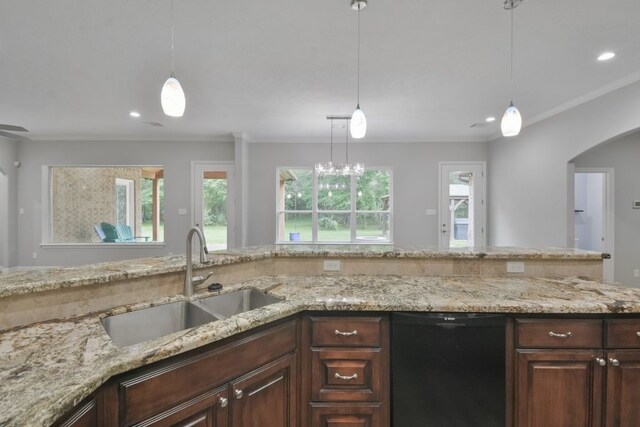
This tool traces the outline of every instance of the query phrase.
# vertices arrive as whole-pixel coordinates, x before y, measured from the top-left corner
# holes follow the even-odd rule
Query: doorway
[[[614,214],[613,169],[607,168],[576,168],[574,182],[574,248],[612,254],[611,259],[603,260],[603,277],[605,281],[614,281],[613,253],[614,247]]]
[[[485,162],[440,162],[439,191],[439,246],[444,249],[453,248],[486,246],[485,227]]]
[[[8,207],[9,206],[8,199],[8,176],[0,168],[0,273],[2,273],[4,268],[8,268],[9,242],[8,230],[9,232],[8,221],[9,212]]]
[[[234,195],[233,184],[234,168],[232,163],[208,162],[192,162],[192,174],[193,178],[192,185],[193,190],[192,201],[193,223],[202,230],[205,236],[208,251],[221,250],[232,248],[234,243]]]

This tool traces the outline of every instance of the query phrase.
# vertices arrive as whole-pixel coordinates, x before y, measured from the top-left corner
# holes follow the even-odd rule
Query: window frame
[[[350,177],[350,210],[323,210],[318,208],[319,177],[314,168],[306,166],[278,166],[276,170],[276,182],[275,213],[276,225],[275,244],[310,245],[351,245],[355,244],[370,245],[388,245],[393,244],[394,229],[393,224],[393,208],[394,202],[393,185],[394,179],[392,166],[366,166],[364,171],[375,170],[386,171],[389,175],[389,207],[388,211],[378,210],[357,210],[357,192],[356,177]],[[280,174],[282,170],[304,170],[311,171],[313,175],[312,182],[312,210],[295,210],[279,209],[280,185]],[[312,222],[312,240],[300,241],[279,240],[280,232],[280,215],[293,213],[304,214],[311,214]],[[350,214],[350,241],[324,241],[318,240],[318,224],[320,214]],[[362,240],[357,240],[357,214],[389,214],[389,239],[384,241]]]
[[[162,168],[166,174],[166,166],[155,164],[145,164],[141,165],[137,164],[108,164],[104,165],[100,164],[47,164],[41,166],[41,240],[39,246],[42,248],[76,248],[80,247],[93,249],[134,248],[166,247],[167,243],[166,238],[166,233],[163,241],[115,243],[103,244],[105,243],[56,242],[52,242],[53,234],[53,213],[51,204],[53,197],[53,190],[51,184],[53,168],[151,168],[153,167]],[[165,223],[165,234],[167,228]]]

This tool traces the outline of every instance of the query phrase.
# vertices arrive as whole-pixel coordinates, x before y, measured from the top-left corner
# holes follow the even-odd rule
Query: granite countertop
[[[468,259],[497,259],[576,260],[601,259],[608,254],[595,252],[561,248],[550,248],[538,249],[507,247],[457,248],[445,250],[420,247],[403,247],[395,245],[273,245],[249,247],[237,250],[217,251],[209,255],[209,260],[202,264],[194,263],[194,268],[205,268],[220,265],[226,265],[277,257],[328,257],[351,258]],[[17,295],[131,279],[184,271],[185,267],[185,256],[179,255],[162,257],[136,259],[79,266],[75,267],[51,268],[4,274],[0,274],[0,298]]]
[[[247,287],[258,288],[285,299],[279,303],[139,344],[121,348],[113,345],[100,324],[102,314],[38,323],[0,333],[0,426],[44,426],[49,425],[91,393],[112,376],[184,352],[305,310],[417,311],[531,313],[640,313],[640,290],[626,288],[573,278],[541,279],[504,277],[494,278],[485,277],[333,276],[279,276],[262,277],[225,287],[224,292]],[[114,309],[111,314],[185,298],[177,296],[152,303]]]

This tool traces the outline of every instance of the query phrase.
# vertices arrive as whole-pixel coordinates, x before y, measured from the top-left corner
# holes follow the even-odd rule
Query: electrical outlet
[[[634,269],[633,276],[635,278],[640,278],[640,269]]]
[[[507,272],[510,273],[524,273],[524,262],[507,262]]]
[[[179,208],[178,211],[178,215],[187,215],[187,209],[183,208]]]
[[[37,252],[33,252],[32,254],[32,258],[35,259],[37,259]]]
[[[341,262],[338,260],[325,260],[324,263],[324,271],[340,271],[341,269]]]

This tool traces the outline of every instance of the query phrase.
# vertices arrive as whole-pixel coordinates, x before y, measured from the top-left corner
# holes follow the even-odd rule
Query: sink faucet
[[[197,227],[192,227],[187,234],[186,249],[186,270],[184,286],[184,295],[190,298],[193,294],[193,286],[201,284],[211,276],[213,272],[210,273],[206,276],[192,276],[193,265],[192,256],[192,241],[194,233],[198,236],[199,244],[200,263],[204,263],[207,259],[206,255],[208,254],[205,237],[201,230]]]

